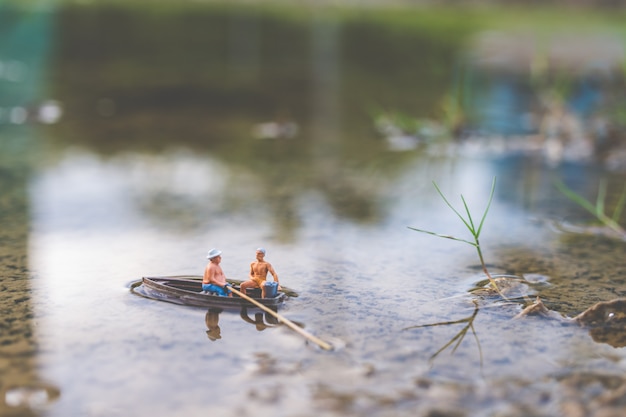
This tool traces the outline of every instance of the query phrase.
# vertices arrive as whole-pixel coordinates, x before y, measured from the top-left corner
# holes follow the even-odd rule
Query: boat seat
[[[247,295],[254,298],[260,298],[261,296],[261,289],[259,288],[249,288],[247,291]],[[202,290],[201,289],[200,294],[211,295],[216,295],[214,296],[220,295],[216,292],[214,291],[206,291]]]
[[[261,296],[261,289],[259,288],[248,288],[246,292],[248,296],[255,298],[260,298]]]

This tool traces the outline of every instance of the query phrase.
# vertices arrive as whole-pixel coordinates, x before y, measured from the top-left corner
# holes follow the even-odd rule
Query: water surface
[[[458,209],[463,193],[472,212],[481,218],[494,176],[497,180],[495,196],[480,239],[491,271],[542,281],[535,289],[549,308],[572,317],[596,302],[625,296],[623,241],[602,236],[568,234],[554,229],[554,220],[587,221],[590,216],[554,189],[553,178],[561,178],[593,200],[601,177],[609,180],[608,206],[615,206],[624,174],[589,161],[548,161],[542,153],[471,151],[454,142],[397,152],[377,133],[363,97],[401,109],[409,103],[432,109],[454,80],[454,70],[432,70],[461,55],[464,32],[438,42],[423,32],[379,31],[380,27],[323,19],[297,23],[232,12],[151,14],[144,18],[128,10],[87,8],[61,9],[55,19],[73,24],[60,26],[49,72],[51,97],[63,105],[63,118],[52,126],[41,122],[2,125],[2,304],[1,387],[4,397],[1,415],[87,416],[148,415],[298,416],[319,415],[569,415],[569,411],[619,410],[625,362],[623,349],[595,339],[587,329],[537,317],[512,320],[523,304],[483,300],[464,338],[454,339],[467,323],[412,328],[420,325],[453,322],[472,316],[476,307],[468,291],[484,278],[475,251],[470,245],[410,231],[408,225],[469,239],[468,231],[433,189],[433,179]],[[132,295],[129,285],[143,276],[202,274],[209,248],[220,247],[227,277],[244,279],[256,248],[263,245],[283,284],[299,292],[279,312],[335,346],[332,352],[322,351],[293,332],[249,311],[245,319],[237,311],[211,315],[205,310],[174,305]],[[384,60],[367,61],[359,47],[363,39],[378,40]],[[296,133],[261,138],[258,130],[289,122],[297,126]],[[116,18],[119,26],[109,39],[97,29]],[[421,50],[420,58],[406,53],[409,45]]]

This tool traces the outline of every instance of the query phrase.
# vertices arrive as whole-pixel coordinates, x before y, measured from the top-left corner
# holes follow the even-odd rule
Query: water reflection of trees
[[[430,33],[407,29],[403,34],[376,20],[337,20],[321,16],[296,20],[250,9],[246,11],[198,7],[193,10],[174,8],[167,14],[144,14],[132,8],[102,6],[76,8],[67,5],[61,10],[53,90],[65,104],[66,114],[63,125],[51,129],[50,139],[60,147],[78,143],[104,155],[133,151],[161,153],[174,145],[217,159],[245,177],[233,176],[229,189],[243,188],[254,193],[254,198],[270,208],[275,219],[272,227],[281,239],[289,240],[299,226],[298,197],[309,190],[323,195],[329,206],[338,216],[365,223],[379,220],[382,210],[376,200],[385,179],[397,174],[409,157],[380,158],[385,149],[372,130],[369,107],[399,100],[414,109],[414,84],[420,84],[420,107],[427,111],[431,97],[438,97],[450,77],[445,67],[463,38],[452,36],[449,28],[440,28],[446,35],[439,38]],[[256,139],[252,131],[255,124],[268,121],[297,123],[298,135],[292,138]],[[143,200],[157,218],[171,190],[162,189],[152,202]],[[105,37],[99,29],[113,26],[117,29]],[[254,177],[253,188],[239,182]],[[232,210],[238,202],[226,196]],[[464,34],[466,25],[454,30]],[[433,66],[422,65],[425,59]],[[419,49],[419,54],[406,51]]]
[[[61,147],[77,143],[105,155],[131,151],[164,153],[173,146],[189,149],[197,155],[215,158],[243,176],[233,176],[228,189],[244,188],[272,212],[273,226],[279,240],[291,240],[300,224],[298,197],[307,191],[322,194],[331,210],[340,217],[363,223],[377,222],[384,214],[377,198],[386,184],[385,179],[393,179],[415,154],[388,156],[387,147],[374,130],[371,108],[396,110],[411,114],[432,116],[442,101],[447,103],[442,118],[456,124],[455,109],[499,109],[495,112],[475,115],[481,126],[507,135],[509,126],[519,128],[527,115],[516,110],[528,104],[529,78],[520,85],[520,77],[457,62],[468,34],[477,32],[478,22],[459,17],[422,27],[405,24],[400,31],[391,20],[364,15],[359,19],[317,15],[300,20],[255,9],[238,10],[196,6],[192,9],[175,7],[162,14],[140,13],[139,9],[108,5],[77,7],[66,5],[61,11],[52,90],[63,102],[67,113],[63,124],[50,129],[50,140]],[[207,217],[202,210],[205,200],[176,205],[176,192],[165,187],[144,201],[147,213],[160,220]],[[293,123],[298,126],[297,136],[261,140],[254,137],[253,128],[260,122]],[[225,196],[223,211],[240,210],[235,193]],[[573,84],[584,98],[594,82]],[[456,83],[452,81],[460,66],[463,70]],[[101,37],[113,25],[117,31]],[[510,106],[502,104],[503,97],[511,99]],[[253,177],[254,186],[242,184]],[[514,50],[502,48],[515,58]],[[171,206],[174,212],[161,210]],[[192,213],[188,207],[199,207]]]
[[[316,81],[325,70],[324,83],[335,80],[331,87],[338,100],[335,108],[340,125],[342,141],[358,151],[365,135],[372,133],[368,110],[371,105],[388,105],[395,101],[414,109],[417,90],[420,108],[427,113],[451,79],[448,65],[468,29],[466,24],[432,27],[427,31],[408,28],[400,33],[392,24],[377,22],[372,18],[360,20],[313,17],[294,19],[257,10],[202,7],[190,8],[173,8],[167,14],[146,13],[137,9],[102,5],[89,7],[64,7],[59,13],[59,28],[54,89],[67,105],[67,127],[76,132],[71,137],[102,151],[142,147],[156,149],[175,141],[201,150],[225,148],[250,135],[250,129],[256,123],[268,120],[293,120],[303,127],[300,132],[306,137],[319,109],[315,98],[325,86]],[[113,24],[117,31],[102,37]],[[110,103],[104,113],[98,103]]]

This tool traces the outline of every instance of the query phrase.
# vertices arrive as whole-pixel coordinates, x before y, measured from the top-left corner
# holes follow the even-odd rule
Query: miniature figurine
[[[227,296],[232,297],[232,293],[229,288],[230,284],[227,281],[222,269],[219,265],[221,261],[221,251],[217,249],[211,249],[208,253],[207,258],[210,260],[205,269],[202,282],[202,290],[208,292],[213,292],[220,296]]]
[[[256,260],[251,263],[249,277],[250,279],[244,282],[240,286],[240,291],[245,295],[248,288],[260,288],[262,298],[266,298],[266,287],[265,285],[268,272],[272,275],[274,281],[277,285],[280,291],[280,287],[279,280],[277,275],[271,264],[264,260],[266,252],[265,248],[258,248],[256,251]]]

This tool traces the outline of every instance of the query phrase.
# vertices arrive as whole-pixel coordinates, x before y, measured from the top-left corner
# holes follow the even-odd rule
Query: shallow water
[[[3,129],[1,271],[2,339],[0,343],[1,415],[169,416],[174,415],[266,416],[415,415],[490,416],[571,415],[623,409],[625,351],[594,339],[588,329],[535,317],[512,320],[523,305],[484,300],[463,339],[454,339],[467,323],[414,328],[421,325],[451,322],[472,316],[476,308],[468,291],[484,278],[472,246],[411,231],[410,226],[468,238],[467,231],[436,193],[432,179],[458,208],[462,193],[478,218],[485,206],[493,177],[497,177],[496,194],[480,238],[487,261],[493,273],[512,274],[543,282],[535,288],[549,308],[572,317],[596,302],[626,296],[624,242],[602,236],[574,235],[554,230],[553,220],[589,220],[586,214],[554,189],[552,178],[565,178],[592,196],[601,176],[623,185],[624,175],[584,163],[547,164],[540,157],[438,153],[416,150],[398,153],[386,150],[380,139],[362,133],[345,113],[335,113],[338,97],[318,89],[334,82],[320,71],[317,97],[296,138],[257,139],[250,133],[255,123],[272,116],[261,110],[222,110],[233,119],[226,124],[187,125],[187,111],[137,107],[121,93],[146,94],[113,82],[109,92],[128,113],[113,119],[82,116],[70,105],[105,93],[77,88],[80,83],[62,71],[56,72],[58,97],[66,106],[66,119],[55,126],[27,125]],[[332,352],[323,351],[290,330],[249,312],[247,321],[234,311],[208,317],[206,310],[175,305],[132,295],[129,285],[143,276],[201,274],[208,248],[219,247],[223,252],[222,267],[229,278],[244,279],[257,246],[264,246],[283,284],[299,292],[279,312],[335,347]],[[82,61],[67,54],[60,67],[65,70]],[[333,49],[322,36],[317,54]],[[200,113],[211,105],[201,100],[191,109]]]
[[[40,171],[29,183],[31,214],[28,253],[31,290],[25,292],[34,311],[30,321],[37,343],[37,380],[49,381],[62,392],[46,410],[46,415],[126,415],[130,410],[137,415],[200,414],[213,409],[225,415],[247,415],[339,413],[374,414],[445,408],[496,409],[503,404],[529,401],[517,391],[526,386],[528,396],[552,395],[561,378],[581,372],[621,374],[624,351],[594,341],[586,330],[532,318],[511,321],[521,306],[484,306],[473,322],[476,338],[469,332],[453,354],[450,347],[435,358],[430,358],[463,328],[463,324],[408,330],[410,326],[456,320],[469,316],[474,308],[466,291],[482,278],[472,248],[409,231],[405,225],[425,225],[433,229],[463,233],[421,178],[427,176],[419,159],[377,196],[381,204],[393,200],[381,220],[364,226],[335,216],[321,196],[304,191],[294,197],[294,209],[301,221],[294,239],[281,243],[269,225],[271,212],[254,200],[194,228],[173,228],[179,217],[160,218],[140,203],[151,195],[171,191],[167,183],[156,184],[145,171],[155,169],[171,179],[179,166],[211,168],[211,160],[183,154],[153,157],[148,165],[139,154],[105,161],[89,153],[69,152],[56,164]],[[589,236],[572,245],[567,237],[529,220],[530,215],[497,198],[486,224],[484,242],[494,270],[518,274],[541,274],[551,285],[541,292],[549,307],[567,314],[579,312],[597,301],[624,296],[623,243]],[[282,282],[298,291],[301,296],[288,300],[281,313],[337,348],[325,353],[286,328],[271,326],[260,331],[234,311],[219,315],[220,339],[209,339],[205,310],[153,301],[130,294],[129,283],[144,275],[201,273],[207,247],[218,246],[224,251],[223,269],[233,278],[244,277],[257,245],[265,245]],[[427,170],[446,189],[465,192],[465,176],[487,179],[502,172],[486,167],[484,161],[456,162],[454,172]],[[196,187],[188,198],[204,211],[219,212],[223,204],[210,205],[224,195],[209,187]],[[484,202],[487,187],[473,191]],[[546,402],[553,408],[559,403],[559,395]],[[185,223],[192,214],[183,212],[180,221]]]

